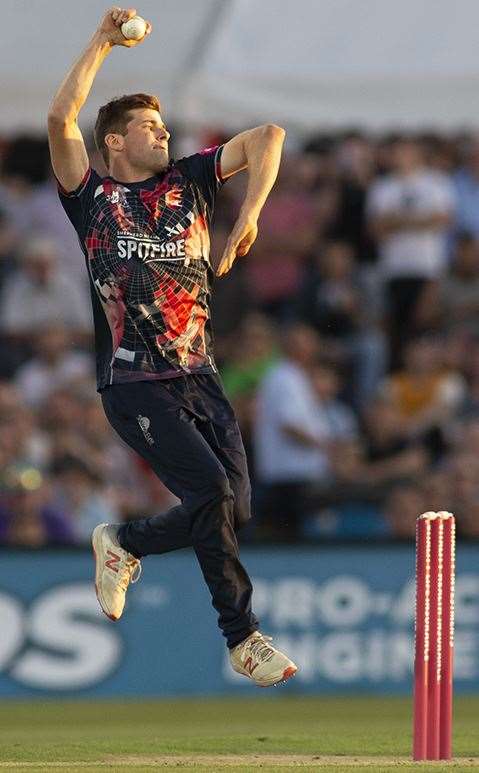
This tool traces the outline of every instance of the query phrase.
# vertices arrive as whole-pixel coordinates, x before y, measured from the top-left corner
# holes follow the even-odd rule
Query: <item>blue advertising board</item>
[[[100,614],[91,579],[93,566],[90,553],[60,551],[43,553],[3,552],[0,556],[0,696],[60,695],[65,696],[149,696],[245,694],[256,689],[247,679],[232,673],[206,588],[192,552],[186,551],[144,559],[142,579],[129,590],[125,614],[116,624]],[[264,632],[274,637],[275,644],[286,649],[301,668],[285,689],[292,693],[410,693],[413,659],[414,577],[414,546],[372,546],[259,549],[243,550],[242,557],[255,585],[254,606]],[[455,684],[457,692],[479,692],[479,571],[477,547],[459,545],[456,590]]]

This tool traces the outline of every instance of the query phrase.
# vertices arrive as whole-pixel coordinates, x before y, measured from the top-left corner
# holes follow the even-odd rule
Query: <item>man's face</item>
[[[422,166],[423,159],[420,145],[412,140],[403,140],[395,143],[392,152],[392,160],[395,170],[401,173],[406,173],[414,171]]]
[[[55,262],[53,256],[47,253],[37,253],[25,256],[24,269],[32,281],[39,285],[46,285],[52,279],[54,272],[54,266]]]
[[[156,173],[165,169],[169,163],[168,142],[170,135],[165,126],[159,112],[150,108],[140,108],[130,111],[131,117],[126,126],[126,134],[121,136],[119,151],[126,154],[127,161],[135,168]]]

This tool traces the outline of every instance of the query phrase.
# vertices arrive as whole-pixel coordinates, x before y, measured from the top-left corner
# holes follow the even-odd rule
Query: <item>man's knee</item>
[[[228,479],[225,473],[220,470],[208,471],[205,470],[204,476],[200,486],[189,492],[183,500],[183,504],[191,511],[198,511],[213,507],[227,500],[233,501],[233,493]]]
[[[219,471],[209,475],[206,481],[206,485],[209,498],[220,501],[227,499],[233,499],[233,493],[227,475]]]
[[[240,491],[234,490],[233,516],[235,529],[240,529],[245,525],[246,525],[251,518],[251,490],[249,485]]]
[[[206,477],[201,490],[194,493],[191,497],[189,502],[191,515],[191,533],[193,544],[210,541],[216,535],[222,532],[224,527],[228,525],[233,529],[233,502],[234,496],[227,477],[219,474]]]

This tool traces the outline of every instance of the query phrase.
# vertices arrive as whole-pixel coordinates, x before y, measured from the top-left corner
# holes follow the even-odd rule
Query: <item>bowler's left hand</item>
[[[236,257],[243,257],[248,253],[257,236],[258,232],[257,219],[250,216],[244,216],[240,215],[234,226],[226,244],[219,266],[216,273],[219,276],[225,275],[231,268]]]

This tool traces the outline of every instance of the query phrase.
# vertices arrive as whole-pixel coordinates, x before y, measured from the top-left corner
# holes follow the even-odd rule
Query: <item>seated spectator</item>
[[[315,174],[315,159],[311,157],[303,159],[295,157],[286,157],[282,164],[278,180],[262,211],[260,230],[250,260],[245,262],[245,274],[249,287],[249,294],[255,302],[258,309],[283,321],[289,321],[291,314],[291,298],[300,286],[303,278],[304,259],[314,244],[317,228],[317,213],[311,193]]]
[[[13,386],[11,382],[4,380],[0,380],[0,416],[10,413],[21,407],[21,401],[17,389]]]
[[[230,354],[222,369],[222,379],[225,390],[230,400],[234,400],[237,395],[254,392],[265,375],[277,358],[277,347],[272,324],[268,317],[252,312],[242,323],[239,329],[231,339],[229,348]]]
[[[98,463],[100,456],[95,455],[90,443],[85,439],[85,422],[84,417],[87,400],[75,383],[62,389],[57,389],[48,396],[43,403],[40,418],[42,427],[49,437],[51,445],[49,462],[53,464],[64,456],[77,458],[87,463],[90,456],[92,456],[94,464]]]
[[[80,433],[82,425],[82,403],[75,389],[65,387],[61,389],[57,388],[49,394],[46,398],[38,415],[41,426],[50,436],[54,436],[56,431]]]
[[[144,470],[140,457],[133,453],[129,447],[116,436],[106,418],[99,396],[92,397],[92,392],[88,389],[88,396],[79,397],[81,404],[81,426],[76,432],[76,438],[82,441],[82,457],[104,481],[103,490],[110,502],[121,514],[121,519],[135,518],[148,513],[153,505],[153,515],[167,508],[172,501],[177,499],[167,490],[169,497],[165,496],[161,483],[151,470]],[[158,490],[150,491],[155,481],[159,483]]]
[[[339,340],[356,332],[361,314],[361,295],[354,269],[355,265],[353,249],[347,242],[337,241],[328,241],[319,246],[312,258],[299,299],[299,313],[303,320],[315,328],[319,334]]]
[[[331,476],[329,482],[315,487],[310,501],[323,502],[341,502],[345,501],[380,502],[393,486],[400,482],[416,481],[420,475],[427,472],[430,456],[421,440],[409,436],[398,413],[389,400],[378,398],[366,411],[364,419],[364,438],[350,431],[336,437],[336,441],[330,443],[329,454],[331,469]]]
[[[314,331],[303,325],[293,325],[281,336],[283,355],[277,364],[268,371],[259,389],[257,420],[255,428],[255,446],[257,478],[264,487],[262,512],[265,524],[277,538],[298,536],[303,510],[304,491],[314,482],[328,478],[330,470],[328,454],[328,427],[321,413],[319,400],[311,379],[311,371],[319,352],[319,340]]]
[[[38,414],[39,422],[49,441],[48,466],[53,467],[57,461],[66,457],[72,457],[88,464],[91,451],[90,446],[85,440],[83,430],[84,425],[83,418],[83,402],[74,386],[56,390],[49,395]]]
[[[475,499],[470,501],[466,507],[462,508],[458,518],[456,518],[458,531],[459,535],[464,538],[469,539],[471,538],[477,540],[479,537],[479,498],[477,495]]]
[[[35,137],[27,135],[19,135],[8,142],[2,154],[2,173],[0,181],[0,206],[5,212],[17,237],[28,232],[29,226],[28,205],[36,186],[46,180],[50,169],[50,161],[47,137]]]
[[[456,202],[455,222],[457,230],[470,233],[475,239],[479,239],[479,139],[476,135],[469,144],[464,165],[455,173],[454,179]]]
[[[93,388],[75,384],[67,389],[57,390],[50,395],[42,407],[41,416],[42,427],[49,440],[48,466],[53,469],[66,458],[75,460],[81,465],[93,468],[103,481],[103,491],[114,508],[120,515],[120,520],[155,514],[167,508],[176,499],[158,480],[149,467],[140,460],[113,432],[105,417],[99,398],[94,395]]]
[[[423,329],[442,331],[451,338],[466,340],[479,333],[479,324],[478,320],[479,306],[478,296],[479,292],[479,242],[474,237],[467,233],[462,233],[457,236],[454,246],[450,271],[444,276],[440,282],[430,283],[422,295],[417,307],[417,318],[421,323]]]
[[[430,449],[435,453],[442,451],[442,441],[440,436],[446,425],[458,412],[465,393],[465,383],[463,377],[458,372],[449,372],[444,369],[440,341],[429,337],[415,338],[408,344],[404,353],[404,367],[385,383],[385,392],[390,398],[398,412],[408,432],[417,436],[430,433]]]
[[[89,465],[72,457],[62,457],[52,467],[54,497],[58,509],[68,514],[74,541],[80,544],[89,544],[92,532],[96,525],[101,522],[117,523],[120,519],[120,515],[114,501],[107,496],[101,476]]]
[[[64,325],[78,341],[89,339],[91,328],[91,313],[88,298],[83,287],[67,278],[58,264],[58,252],[55,242],[42,236],[35,236],[28,240],[21,251],[19,268],[6,279],[0,298],[0,330],[27,346],[31,336],[42,326],[51,325]]]
[[[49,454],[49,439],[37,424],[34,414],[25,407],[18,392],[12,385],[5,382],[0,382],[0,446],[2,450],[2,462],[0,467],[12,466],[18,464],[23,464],[44,469],[48,462]]]
[[[479,537],[479,529],[477,521],[479,514],[479,459],[476,454],[458,444],[457,450],[448,459],[445,464],[445,469],[449,477],[449,489],[451,508],[457,519],[458,534]]]
[[[37,468],[15,465],[4,469],[2,477],[0,495],[0,543],[15,546],[38,548],[50,545],[65,545],[74,543],[74,536],[65,512],[53,505],[48,483]]]
[[[220,364],[229,354],[228,345],[230,336],[237,334],[238,329],[248,314],[254,310],[248,283],[245,274],[246,262],[236,261],[234,270],[221,278],[221,281],[215,282],[214,289],[211,298],[211,310],[215,335],[215,359]],[[218,267],[231,229],[217,225],[211,247],[210,258],[212,267]]]
[[[13,269],[14,265],[14,259],[16,240],[16,234],[11,222],[6,213],[0,209],[0,290],[3,285],[6,278]]]
[[[138,474],[139,478],[138,486],[134,492],[130,491],[127,498],[122,490],[116,487],[116,502],[122,513],[126,513],[129,519],[152,516],[156,515],[180,504],[180,501],[159,479],[145,460],[135,455],[133,459],[134,472]],[[143,500],[139,509],[133,501],[132,493],[136,497],[141,496]]]
[[[242,435],[249,458],[252,458],[251,439],[256,412],[256,396],[257,390],[263,378],[276,361],[278,356],[277,345],[272,324],[268,318],[260,314],[250,314],[243,322],[239,329],[229,340],[228,348],[230,355],[226,360],[221,371],[224,388],[234,408],[237,419],[242,431]]]
[[[315,239],[316,229],[314,201],[312,197],[317,175],[317,161],[313,155],[294,155],[290,154],[283,159],[277,181],[262,211],[260,235],[262,246],[266,247],[269,245],[276,249],[284,249],[285,253],[300,256],[311,249]]]
[[[352,247],[346,241],[328,241],[320,246],[313,255],[312,261],[306,274],[302,290],[298,297],[298,314],[302,320],[316,329],[332,351],[350,367],[353,376],[349,391],[352,402],[360,407],[375,395],[379,385],[385,374],[387,356],[385,339],[378,327],[374,305],[358,274]]]
[[[81,249],[75,232],[59,204],[57,183],[52,173],[47,180],[35,187],[25,206],[25,212],[27,232],[36,233],[40,232],[56,243],[58,258],[58,263],[64,274],[68,276],[75,285],[82,288],[87,308],[89,303],[88,282],[88,273],[85,263],[85,259]]]
[[[368,408],[365,413],[364,433],[364,444],[365,460],[368,464],[368,478],[371,484],[388,486],[395,481],[414,478],[426,470],[429,460],[429,455],[422,439],[411,433],[395,403],[392,399],[386,396],[382,396],[375,400]]]
[[[42,328],[35,333],[32,339],[34,351],[34,356],[18,369],[14,381],[24,401],[29,405],[36,408],[41,406],[53,391],[77,384],[93,377],[93,361],[91,356],[85,353],[73,350],[69,347],[69,337],[66,329],[59,324]]]
[[[318,362],[312,367],[311,378],[313,387],[319,400],[318,409],[322,420],[329,428],[329,437],[332,444],[358,437],[358,426],[355,414],[350,407],[339,398],[341,387],[341,380],[337,368],[325,362]]]
[[[419,478],[418,485],[424,501],[424,511],[430,511],[455,510],[451,498],[450,474],[442,462],[433,468],[426,471],[423,477]]]
[[[385,521],[388,527],[390,536],[399,539],[407,540],[411,541],[415,539],[417,518],[422,513],[430,509],[422,494],[420,488],[416,485],[409,484],[395,487],[391,492],[385,503],[384,512]]]
[[[470,234],[463,233],[457,239],[451,271],[444,279],[441,285],[441,292],[438,305],[443,315],[443,323],[446,329],[460,328],[465,331],[476,336],[479,334],[479,238],[473,238]]]
[[[464,420],[473,419],[479,416],[479,342],[469,342],[469,347],[467,351],[467,355],[464,359],[463,371],[467,381],[467,390],[464,395],[458,413],[459,420]]]

